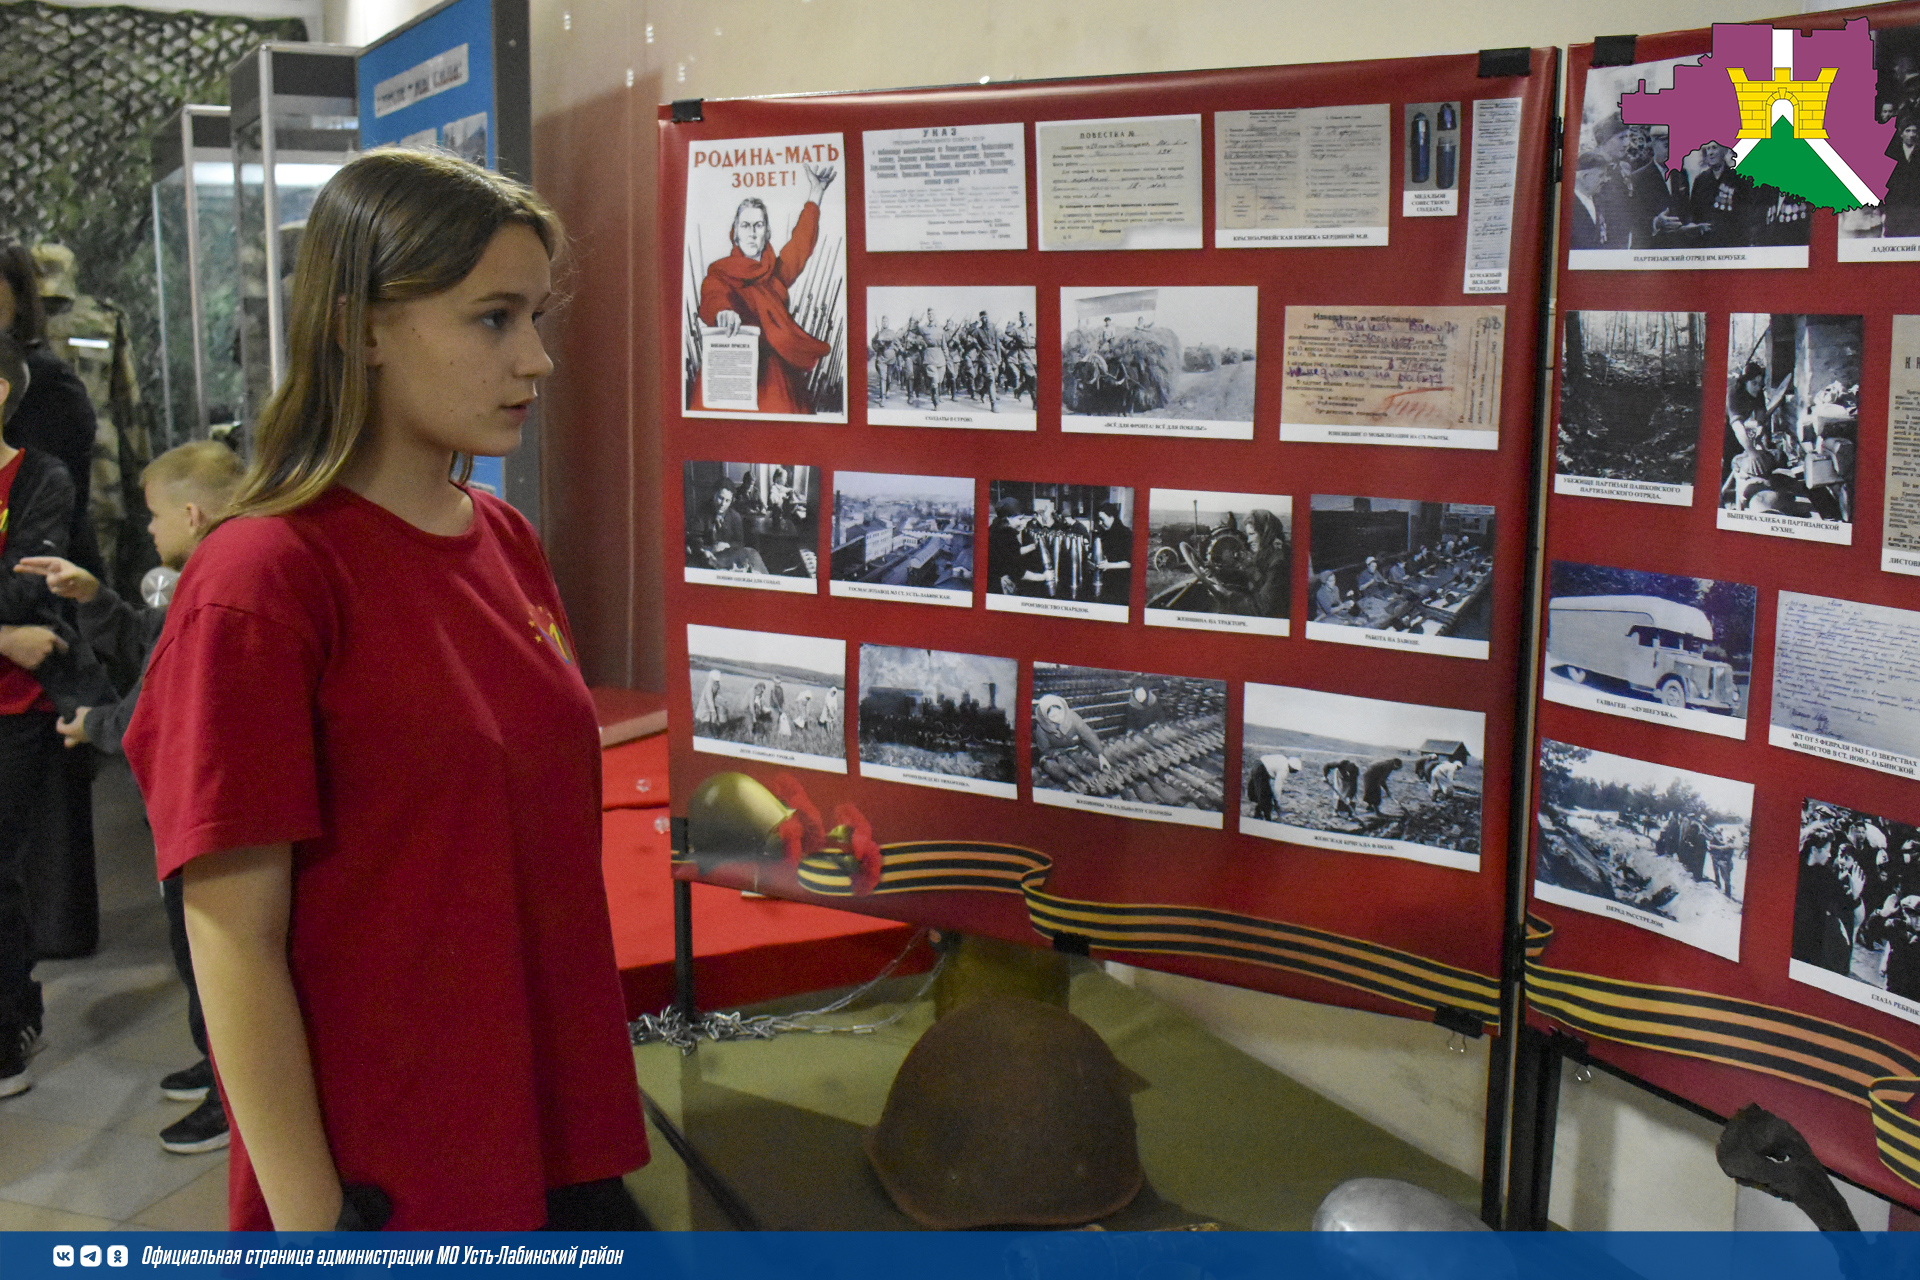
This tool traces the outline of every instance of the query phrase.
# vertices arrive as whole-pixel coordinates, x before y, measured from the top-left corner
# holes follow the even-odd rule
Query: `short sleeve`
[[[222,604],[204,604],[169,622],[150,663],[123,746],[148,807],[160,877],[165,878],[195,857],[222,850],[311,839],[320,835],[315,709],[321,659],[310,639],[283,623]]]

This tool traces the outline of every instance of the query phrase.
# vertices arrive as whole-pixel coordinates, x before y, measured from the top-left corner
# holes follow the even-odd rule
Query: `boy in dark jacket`
[[[26,556],[15,565],[16,573],[41,577],[53,595],[78,604],[80,629],[88,647],[104,662],[142,673],[119,699],[76,707],[56,724],[57,732],[69,748],[90,744],[104,752],[120,754],[122,736],[135,708],[146,664],[165,620],[165,602],[135,604],[122,599],[87,570],[60,556]],[[153,461],[142,475],[154,543],[164,565],[177,571],[230,503],[243,474],[243,463],[225,444],[199,440],[176,447]],[[228,1146],[228,1122],[218,1094],[213,1088],[204,1027],[185,932],[178,877],[162,882],[175,961],[189,995],[188,1027],[202,1060],[161,1080],[162,1093],[173,1100],[199,1100],[201,1105],[161,1132],[162,1146],[181,1155]]]

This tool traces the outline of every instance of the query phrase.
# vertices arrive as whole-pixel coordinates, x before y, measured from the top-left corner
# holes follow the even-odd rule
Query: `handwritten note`
[[[1016,123],[864,132],[863,139],[867,251],[872,252],[1027,249],[1025,126]]]
[[[1092,250],[1198,249],[1204,246],[1201,219],[1201,123],[1198,115],[1041,122],[1036,125],[1040,195],[1040,246],[1042,250]]]
[[[1920,776],[1920,612],[1784,591],[1779,596],[1770,734],[1771,744],[1906,777]]]
[[[1483,449],[1498,448],[1505,307],[1405,307],[1367,310],[1300,306],[1287,308],[1280,433],[1282,440]]]
[[[1463,291],[1468,294],[1505,294],[1508,286],[1522,99],[1482,99],[1474,102],[1471,170],[1465,271]]]
[[[1369,105],[1220,112],[1215,117],[1216,188],[1215,207],[1216,244],[1220,247],[1380,245],[1388,244],[1390,137],[1388,106]]]

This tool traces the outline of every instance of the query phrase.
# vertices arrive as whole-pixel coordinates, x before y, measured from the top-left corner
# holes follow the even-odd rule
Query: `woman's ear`
[[[350,354],[357,345],[363,365],[376,368],[382,362],[375,322],[374,307],[363,308],[359,335],[353,335],[358,341],[350,341],[348,301],[344,294],[335,299],[333,322],[335,340],[343,354]]]

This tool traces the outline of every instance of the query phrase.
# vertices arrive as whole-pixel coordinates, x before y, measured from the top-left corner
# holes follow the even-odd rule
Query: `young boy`
[[[178,446],[153,461],[142,474],[152,536],[163,565],[179,570],[237,490],[244,466],[232,450],[217,442],[200,441]],[[164,621],[165,606],[147,607],[126,602],[84,568],[57,556],[30,556],[17,563],[16,572],[41,576],[53,594],[79,604],[80,629],[89,647],[105,661],[143,672]],[[202,1060],[161,1080],[162,1091],[169,1099],[201,1101],[191,1113],[161,1131],[162,1146],[168,1151],[184,1154],[213,1150],[229,1145],[228,1121],[212,1079],[204,1027],[185,933],[179,879],[163,881],[174,959],[189,995],[188,1028]],[[114,702],[78,707],[55,728],[69,748],[88,743],[109,754],[121,753],[121,739],[141,691],[138,678],[125,695]]]

